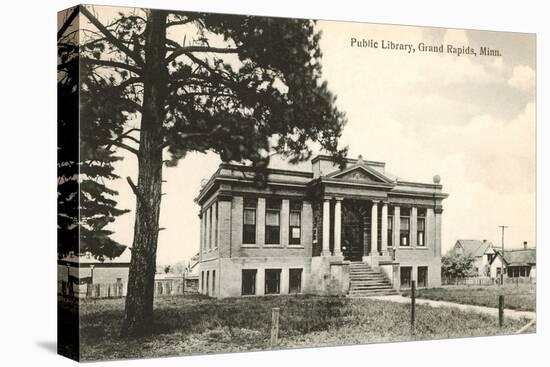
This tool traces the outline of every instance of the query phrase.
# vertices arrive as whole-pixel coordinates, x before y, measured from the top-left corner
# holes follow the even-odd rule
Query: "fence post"
[[[277,346],[278,342],[279,321],[279,314],[280,308],[276,307],[275,306],[272,310],[271,332],[271,341],[270,343],[272,348]]]
[[[412,279],[411,284],[411,334],[415,334],[415,320],[416,314],[415,310],[416,302],[416,281]]]
[[[503,327],[504,315],[504,297],[503,295],[499,295],[498,317],[499,319],[499,327],[501,328]]]

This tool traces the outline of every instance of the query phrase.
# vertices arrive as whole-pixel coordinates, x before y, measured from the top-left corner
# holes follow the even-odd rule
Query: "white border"
[[[2,160],[1,190],[3,194],[2,207],[2,297],[0,316],[2,347],[0,358],[4,365],[30,365],[55,366],[74,365],[70,361],[57,356],[53,352],[56,336],[55,256],[56,226],[55,175],[56,155],[55,146],[56,136],[55,49],[56,11],[74,5],[75,1],[8,1],[3,5],[2,33],[2,107],[0,156]],[[548,187],[548,144],[542,144],[550,138],[545,122],[543,101],[550,99],[545,93],[550,79],[542,66],[550,63],[543,58],[549,48],[550,31],[544,2],[527,0],[510,2],[498,1],[383,1],[371,2],[343,0],[329,2],[285,0],[269,1],[238,0],[228,1],[203,0],[192,2],[173,0],[119,0],[97,2],[106,4],[267,15],[386,23],[528,32],[537,32],[538,130],[538,263],[550,263],[545,247],[548,230],[542,223],[547,223],[548,196],[543,188]],[[200,364],[204,366],[278,366],[303,364],[321,366],[333,366],[345,364],[414,366],[539,365],[547,353],[548,327],[547,316],[548,292],[544,292],[545,276],[543,266],[538,266],[538,335],[474,338],[424,342],[390,343],[373,345],[240,354],[236,354],[100,363],[94,366],[175,366]]]

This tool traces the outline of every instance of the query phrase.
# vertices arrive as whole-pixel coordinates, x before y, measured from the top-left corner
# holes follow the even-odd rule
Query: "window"
[[[257,203],[257,199],[253,198],[244,198],[243,223],[243,244],[256,244],[256,217]]]
[[[201,293],[204,293],[204,271],[201,271]]]
[[[280,244],[280,217],[281,199],[268,199],[266,206],[266,217],[265,240],[265,244]]]
[[[426,224],[425,210],[419,210],[419,215],[417,218],[417,246],[421,247],[425,247],[426,246],[425,239],[425,222]]]
[[[266,269],[265,272],[265,294],[279,294],[280,292],[280,283],[281,269]]]
[[[427,287],[428,283],[427,284],[428,274],[428,267],[426,266],[419,266],[417,270],[418,287]]]
[[[294,294],[301,293],[302,277],[302,269],[289,269],[289,292],[290,294]]]
[[[210,275],[209,271],[206,271],[206,294],[209,295],[210,295],[209,280]]]
[[[410,215],[409,209],[405,208],[401,208],[400,221],[400,241],[399,245],[402,246],[406,246],[404,247],[410,246],[409,240],[410,230],[410,220],[409,213]]]
[[[255,269],[244,269],[246,270],[242,270],[242,295],[255,295],[256,293],[256,278],[257,270]]]
[[[411,279],[412,267],[401,267],[400,270],[400,280],[401,288],[410,288],[411,286]]]
[[[301,220],[302,202],[291,201],[290,204],[289,230],[289,244],[294,245],[299,245],[301,242]]]
[[[215,295],[216,291],[216,271],[214,270],[212,270],[212,295]]]

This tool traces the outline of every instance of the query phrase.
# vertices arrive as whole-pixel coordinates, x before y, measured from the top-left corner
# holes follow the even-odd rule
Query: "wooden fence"
[[[79,284],[74,282],[58,281],[58,295],[69,296],[79,298],[88,298],[92,299],[107,298],[120,298],[126,296],[127,288],[127,283],[120,282],[112,283],[91,283]],[[182,295],[184,292],[193,291],[193,289],[184,289],[183,279],[170,278],[168,279],[156,279],[154,287],[154,295],[157,296]]]
[[[442,285],[477,285],[479,286],[500,284],[500,279],[484,277],[471,277],[467,278],[442,278]],[[537,282],[535,278],[522,277],[512,278],[504,277],[504,285],[534,284]]]

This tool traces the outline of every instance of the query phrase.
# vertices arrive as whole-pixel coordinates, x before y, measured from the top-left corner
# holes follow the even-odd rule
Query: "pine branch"
[[[57,38],[59,41],[72,22],[76,17],[78,15],[79,9],[80,6],[75,6],[73,10],[69,16],[65,21],[64,23],[58,31],[57,34]]]
[[[98,66],[103,66],[107,67],[120,68],[127,70],[136,74],[140,75],[141,71],[138,67],[128,64],[120,62],[109,60],[86,58],[84,57],[79,59],[83,62],[86,63],[94,64]],[[58,66],[58,70],[64,65],[62,64]]]
[[[188,46],[186,47],[180,47],[177,49],[173,50],[171,54],[165,59],[165,63],[167,64],[178,57],[185,54],[196,52],[205,52],[216,53],[229,54],[238,53],[240,49],[238,48],[224,48],[201,46]]]
[[[108,145],[113,145],[126,150],[136,155],[137,156],[139,155],[139,151],[137,149],[133,148],[128,145],[117,140],[113,140],[108,142]]]
[[[131,58],[140,66],[144,66],[144,63],[141,57],[138,53],[131,50],[122,42],[115,36],[84,6],[81,6],[81,11],[100,32],[104,34],[108,41]]]

